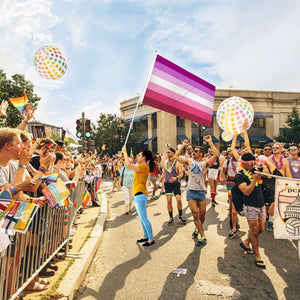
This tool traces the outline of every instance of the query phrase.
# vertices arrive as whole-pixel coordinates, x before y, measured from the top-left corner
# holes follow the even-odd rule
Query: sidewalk
[[[53,277],[40,277],[48,279],[50,283],[47,290],[43,291],[29,292],[25,291],[24,294],[26,300],[46,299],[72,299],[74,295],[74,291],[78,289],[93,258],[100,244],[105,224],[107,212],[107,202],[104,185],[104,188],[100,188],[97,194],[100,203],[100,207],[87,206],[85,210],[75,218],[75,223],[77,224],[77,228],[74,234],[68,254],[66,258],[56,260],[55,264],[58,268]]]

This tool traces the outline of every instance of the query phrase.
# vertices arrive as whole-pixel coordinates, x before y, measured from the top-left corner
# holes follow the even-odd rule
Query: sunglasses
[[[281,147],[278,145],[276,145],[271,148],[273,149],[279,149]]]
[[[298,150],[298,148],[296,147],[292,147],[288,150]]]
[[[271,151],[271,148],[264,148],[264,151]]]

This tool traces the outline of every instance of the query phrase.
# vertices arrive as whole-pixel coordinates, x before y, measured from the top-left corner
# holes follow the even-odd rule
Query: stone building
[[[139,133],[139,138],[136,143],[155,152],[162,152],[167,142],[174,146],[180,143],[187,137],[194,145],[199,143],[199,137],[209,134],[213,136],[213,139],[219,149],[225,149],[229,144],[224,142],[221,137],[222,130],[219,127],[216,120],[216,112],[221,102],[227,98],[234,96],[239,96],[249,101],[253,105],[255,113],[254,121],[248,132],[252,147],[260,147],[264,144],[273,140],[273,137],[279,135],[284,127],[287,116],[292,110],[292,106],[296,106],[300,111],[300,93],[290,92],[258,91],[251,90],[217,89],[215,94],[214,111],[211,129],[207,127],[204,131],[201,126],[193,122],[142,104],[139,105],[134,123],[134,130]],[[120,103],[121,118],[130,123],[139,97],[129,99],[125,100]],[[243,138],[239,136],[238,141],[238,146],[242,146]]]

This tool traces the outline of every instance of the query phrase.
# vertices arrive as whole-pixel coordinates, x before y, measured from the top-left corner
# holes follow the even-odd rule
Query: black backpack
[[[232,202],[235,208],[239,215],[244,216],[243,208],[244,200],[244,195],[241,191],[236,184],[232,187],[231,191],[232,197]],[[235,175],[235,180],[236,178],[236,177],[239,173]],[[236,183],[236,180],[235,181]]]

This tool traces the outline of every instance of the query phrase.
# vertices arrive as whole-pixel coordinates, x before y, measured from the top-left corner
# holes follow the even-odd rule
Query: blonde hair
[[[3,127],[5,128],[0,128],[0,149],[2,149],[6,143],[8,143],[12,141],[14,136],[20,136],[20,130],[15,128]]]

